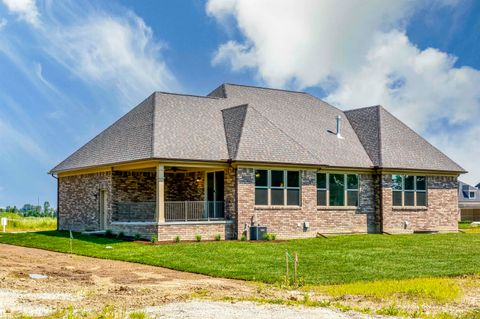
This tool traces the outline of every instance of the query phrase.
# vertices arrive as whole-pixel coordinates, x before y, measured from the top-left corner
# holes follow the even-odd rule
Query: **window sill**
[[[429,208],[426,206],[392,206],[392,210],[405,211],[412,211],[417,210],[415,211],[422,210],[426,210]]]
[[[301,208],[301,206],[295,206],[291,205],[293,206],[254,206],[254,209],[257,210],[300,210]]]
[[[317,206],[317,210],[357,210],[358,208],[358,206]]]

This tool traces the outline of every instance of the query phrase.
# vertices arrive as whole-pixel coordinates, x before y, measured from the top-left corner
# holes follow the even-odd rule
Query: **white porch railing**
[[[224,201],[165,201],[165,219],[167,222],[172,221],[204,221],[224,219]]]

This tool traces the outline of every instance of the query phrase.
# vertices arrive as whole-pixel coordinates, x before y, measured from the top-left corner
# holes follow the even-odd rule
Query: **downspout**
[[[57,232],[59,229],[59,206],[60,208],[59,201],[59,182],[58,177],[57,177],[52,173],[50,173],[51,176],[57,180],[57,208],[56,212],[57,226]]]

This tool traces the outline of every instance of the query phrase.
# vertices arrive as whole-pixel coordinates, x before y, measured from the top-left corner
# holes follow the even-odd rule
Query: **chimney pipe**
[[[341,134],[341,116],[339,115],[337,115],[336,120],[336,134],[337,138],[342,139],[343,139],[343,136]]]

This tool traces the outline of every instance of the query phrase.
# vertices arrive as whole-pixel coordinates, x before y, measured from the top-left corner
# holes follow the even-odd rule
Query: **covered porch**
[[[116,169],[112,171],[112,206],[110,224],[115,229],[131,235],[135,228],[150,227],[149,233],[158,232],[159,241],[162,233],[161,227],[175,225],[177,232],[187,235],[183,229],[178,229],[179,225],[209,225],[230,224],[234,213],[234,176],[233,169],[228,167],[172,164],[160,164],[152,167]],[[188,233],[188,237],[195,236]],[[152,230],[155,226],[158,230]],[[169,230],[175,227],[168,227]]]

